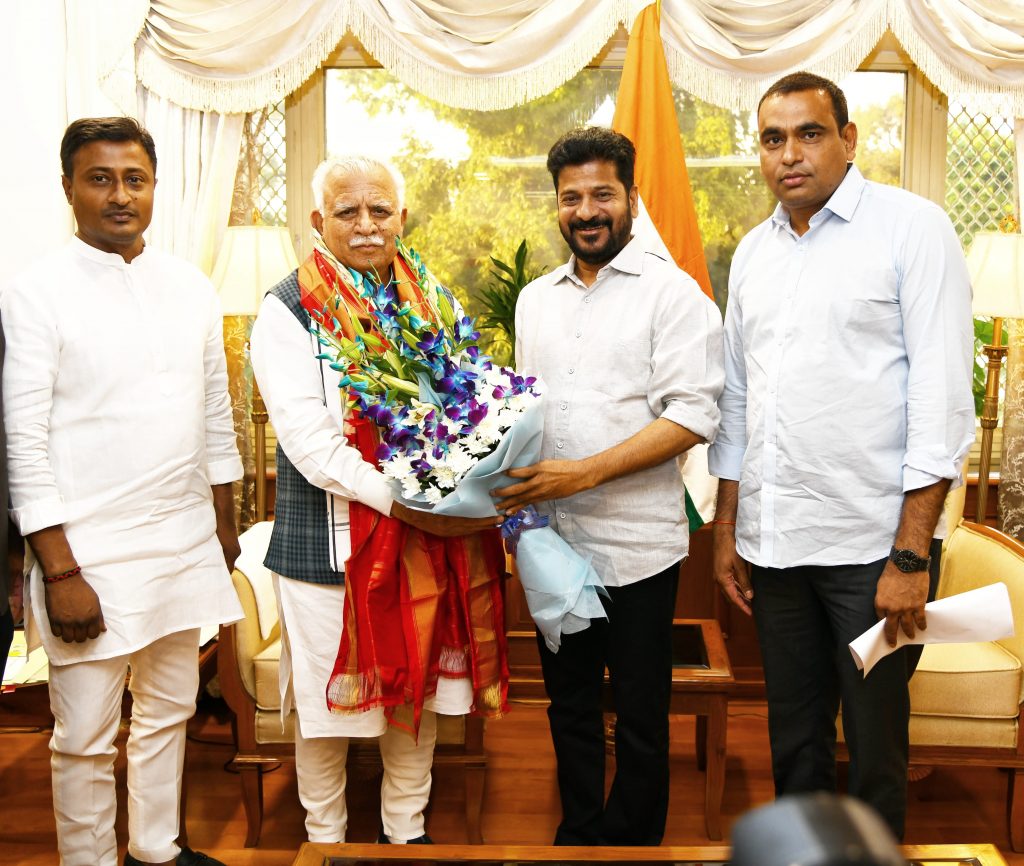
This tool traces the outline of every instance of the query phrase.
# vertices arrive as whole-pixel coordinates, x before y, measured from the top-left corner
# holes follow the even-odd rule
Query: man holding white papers
[[[829,80],[798,72],[771,85],[758,108],[761,171],[779,203],[773,215],[743,238],[732,263],[725,330],[727,379],[721,400],[722,426],[709,455],[710,471],[720,479],[714,539],[714,574],[729,600],[756,618],[765,671],[776,795],[835,789],[835,721],[841,700],[845,735],[850,751],[849,792],[876,807],[899,837],[903,832],[906,796],[908,681],[921,651],[905,648],[881,661],[866,679],[856,668],[847,644],[883,617],[890,644],[901,627],[909,636],[926,625],[923,609],[937,583],[943,501],[975,435],[972,395],[973,334],[968,276],[959,242],[941,207],[907,192],[867,181],[852,164],[858,139],[841,90]]]

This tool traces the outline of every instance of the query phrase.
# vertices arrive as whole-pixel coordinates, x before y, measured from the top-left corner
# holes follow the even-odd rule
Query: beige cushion
[[[1021,673],[1021,662],[996,642],[958,644],[930,644],[925,647],[921,660],[910,684],[911,712],[916,715],[1013,719],[1018,716]]]
[[[254,656],[253,660],[255,675],[255,700],[260,710],[280,710],[281,704],[280,692],[279,669],[281,646],[281,641],[278,637]]]
[[[909,726],[910,744],[916,746],[945,745],[963,747],[989,747],[1014,749],[1016,745],[1018,724],[1016,719],[997,719],[961,718],[946,716],[925,716],[912,714]]]
[[[448,744],[463,744],[465,739],[465,716],[438,715],[437,736],[436,742],[441,745]]]
[[[1015,636],[998,641],[999,645],[1018,658],[1024,658],[1024,584],[1024,555],[1020,550],[1020,545],[1007,538],[1005,544],[986,535],[984,531],[967,524],[961,524],[953,530],[947,541],[942,561],[938,597],[942,598],[974,589],[999,581],[1005,582],[1009,591],[1015,621],[1018,625]],[[1024,701],[1024,678],[1020,678],[1019,702]]]
[[[263,639],[259,629],[255,596],[247,578],[236,570],[232,575],[233,584],[242,606],[245,617],[235,624],[235,646],[239,667],[239,673],[244,689],[256,700],[256,685],[252,659],[267,647],[279,641],[280,635],[280,625],[275,625],[268,639]]]
[[[295,713],[289,714],[282,733],[281,715],[279,711],[268,711],[258,710],[256,714],[255,729],[257,743],[266,744],[293,743],[294,739]]]

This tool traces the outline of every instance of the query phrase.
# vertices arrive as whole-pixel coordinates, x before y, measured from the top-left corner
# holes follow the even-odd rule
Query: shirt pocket
[[[851,334],[876,335],[879,328],[887,329],[899,320],[900,314],[896,274],[889,268],[858,268],[848,275],[837,280],[829,307],[830,324],[836,333],[847,332]]]
[[[613,339],[607,344],[606,355],[602,364],[594,366],[601,371],[599,379],[595,384],[595,389],[614,400],[623,401],[635,399],[647,399],[652,370],[651,361],[652,348],[650,338],[634,338],[630,339]]]

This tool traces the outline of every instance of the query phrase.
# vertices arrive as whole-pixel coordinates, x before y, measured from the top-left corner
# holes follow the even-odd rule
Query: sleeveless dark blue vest
[[[277,481],[274,524],[270,543],[264,563],[271,571],[289,578],[319,584],[343,584],[344,572],[333,569],[331,561],[329,532],[334,520],[328,520],[328,496],[324,491],[310,484],[292,464],[278,443],[276,451]],[[305,332],[310,329],[311,319],[301,305],[297,272],[293,272],[269,291],[293,313]],[[309,363],[319,365],[311,342]]]

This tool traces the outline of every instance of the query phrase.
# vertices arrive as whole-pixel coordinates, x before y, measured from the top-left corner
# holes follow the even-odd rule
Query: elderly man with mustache
[[[356,594],[368,571],[375,580],[392,568],[393,583],[407,579],[425,559],[414,552],[398,566],[377,542],[382,532],[422,550],[443,550],[440,560],[464,562],[498,586],[503,560],[495,519],[446,518],[412,510],[395,501],[384,475],[360,452],[339,384],[341,376],[324,358],[304,296],[333,298],[339,290],[346,301],[332,311],[335,318],[346,323],[368,315],[352,286],[351,271],[385,283],[393,279],[398,293],[417,291],[397,242],[405,225],[404,182],[396,167],[372,157],[357,155],[323,161],[311,180],[317,207],[311,214],[315,251],[299,268],[270,290],[261,308],[251,338],[252,364],[278,438],[275,525],[265,564],[275,575],[284,641],[281,662],[283,715],[296,708],[296,762],[298,787],[309,841],[345,842],[347,829],[345,790],[348,738],[377,737],[385,770],[381,790],[381,843],[429,843],[423,812],[429,797],[437,713],[461,715],[473,709],[487,715],[500,714],[502,706],[484,706],[488,693],[475,658],[446,659],[445,672],[461,665],[461,676],[438,675],[436,658],[427,680],[416,737],[399,721],[403,713],[401,687],[388,696],[386,682],[416,677],[416,670],[375,669],[373,677],[354,678],[346,713],[331,712],[326,696],[342,634],[370,628],[399,655],[403,623],[390,611],[374,608],[377,591],[346,621],[346,593]],[[416,627],[434,629],[446,614],[438,613],[429,625],[424,624],[427,596],[416,593]],[[489,621],[473,620],[477,636],[501,629],[501,610],[495,608]],[[428,583],[449,585],[450,575],[430,573]]]

